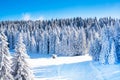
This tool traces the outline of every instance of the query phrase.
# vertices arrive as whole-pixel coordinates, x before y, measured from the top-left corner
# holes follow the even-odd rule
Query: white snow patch
[[[36,68],[34,67],[46,66],[55,65],[68,64],[81,62],[93,60],[92,59],[89,55],[84,55],[86,56],[81,56],[67,57],[58,57],[54,59],[52,58],[44,58],[32,59],[28,59],[28,61],[31,66],[32,67]]]
[[[51,56],[51,58],[47,57],[48,58],[43,58],[29,59],[27,60],[31,66],[33,71],[35,75],[35,80],[120,80],[120,64],[108,65],[101,65],[97,62],[93,62],[91,57],[88,55],[86,55],[84,56],[65,57],[56,57],[54,60]]]

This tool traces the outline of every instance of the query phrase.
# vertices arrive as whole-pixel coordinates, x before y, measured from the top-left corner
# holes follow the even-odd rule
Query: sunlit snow
[[[33,59],[29,59],[28,63],[29,61],[31,65],[33,67],[46,66],[56,65],[69,64],[81,62],[93,60],[92,59],[90,56],[86,55],[85,56],[81,56],[69,57],[58,57],[54,59],[52,57],[50,58],[41,58]],[[31,63],[32,63],[33,64],[31,64]]]
[[[66,57],[58,57],[55,59],[48,57],[50,58],[45,58],[29,59],[28,61],[31,66],[33,71],[35,75],[35,80],[119,80],[120,78],[120,73],[119,68],[120,70],[120,66],[119,64],[111,65],[101,65],[97,62],[93,62],[90,56],[88,55],[84,55],[86,56],[82,56]]]

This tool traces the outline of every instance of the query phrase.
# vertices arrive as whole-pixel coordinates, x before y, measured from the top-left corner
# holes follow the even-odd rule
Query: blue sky
[[[26,20],[30,19],[34,20],[39,19],[43,20],[42,19],[60,18],[64,18],[81,17],[85,18],[90,17],[95,17],[95,16],[99,18],[100,17],[109,17],[109,16],[113,17],[120,18],[120,0],[0,0],[0,20],[20,20],[22,19]]]

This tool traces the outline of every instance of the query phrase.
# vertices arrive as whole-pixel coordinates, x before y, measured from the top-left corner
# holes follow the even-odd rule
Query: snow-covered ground
[[[85,56],[81,56],[67,57],[58,57],[55,59],[51,58],[50,56],[45,58],[45,55],[44,58],[33,58],[28,60],[28,61],[32,68],[33,72],[35,75],[35,80],[120,80],[120,64],[110,65],[100,65],[99,63],[95,62],[93,62],[90,56],[86,55]]]

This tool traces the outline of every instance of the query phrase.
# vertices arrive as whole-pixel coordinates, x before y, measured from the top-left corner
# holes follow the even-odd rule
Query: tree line
[[[107,63],[111,64],[114,63],[119,62],[120,58],[120,34],[120,20],[118,19],[110,18],[112,17],[106,18],[108,17],[97,19],[96,17],[94,18],[86,18],[84,19],[80,17],[75,17],[77,18],[59,19],[55,19],[47,20],[39,21],[41,20],[34,21],[28,20],[30,21],[1,21],[0,24],[0,30],[4,32],[8,39],[9,47],[11,49],[15,49],[15,44],[18,42],[16,41],[19,33],[21,33],[23,37],[23,42],[26,46],[27,52],[30,53],[50,54],[54,54],[66,56],[73,56],[89,54],[92,56],[93,60],[98,61],[101,63]]]

